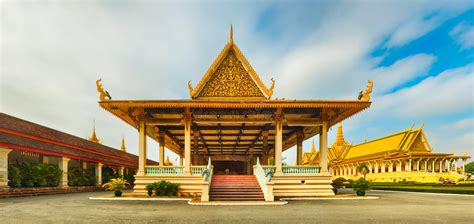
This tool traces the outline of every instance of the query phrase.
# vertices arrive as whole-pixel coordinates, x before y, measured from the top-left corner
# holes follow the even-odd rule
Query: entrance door
[[[214,166],[213,172],[217,175],[228,174],[234,174],[232,175],[241,174],[246,174],[245,163],[244,161],[212,161],[212,165]],[[225,171],[228,170],[228,173]]]

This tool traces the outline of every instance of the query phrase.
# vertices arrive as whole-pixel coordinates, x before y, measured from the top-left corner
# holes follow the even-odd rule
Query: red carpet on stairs
[[[212,179],[210,191],[210,200],[213,201],[264,201],[264,196],[262,191],[255,176],[253,175],[214,175]]]

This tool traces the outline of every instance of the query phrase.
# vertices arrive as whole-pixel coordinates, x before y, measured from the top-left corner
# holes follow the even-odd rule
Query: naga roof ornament
[[[362,101],[368,101],[366,102],[370,101],[370,94],[372,93],[373,83],[371,80],[368,80],[368,85],[366,90],[365,91],[361,91],[359,94],[358,99]]]
[[[99,80],[96,80],[97,91],[99,92],[99,99],[100,101],[111,100],[112,98],[109,93],[105,90],[103,89],[101,81],[101,78],[97,79]]]

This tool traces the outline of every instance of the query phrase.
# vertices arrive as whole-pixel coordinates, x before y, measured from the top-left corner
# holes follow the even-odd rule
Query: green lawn
[[[372,184],[371,189],[382,190],[404,191],[417,192],[424,192],[441,193],[464,194],[469,194],[474,195],[474,186],[470,186],[448,185],[431,185],[433,186],[425,185],[418,185],[400,186],[402,185],[394,186],[389,186],[373,185]]]

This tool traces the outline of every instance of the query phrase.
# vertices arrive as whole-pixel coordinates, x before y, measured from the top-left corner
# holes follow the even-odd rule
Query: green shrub
[[[150,185],[153,186],[153,190],[155,191],[156,196],[176,196],[179,188],[179,184],[177,183],[173,183],[165,181],[159,181],[161,182],[156,182]],[[148,187],[147,190],[148,192]]]
[[[370,189],[370,187],[369,182],[364,179],[365,178],[360,178],[352,184],[352,186],[353,190],[357,192],[357,195],[365,195],[365,192]]]
[[[21,170],[16,166],[12,164],[13,165],[9,165],[8,172],[9,186],[12,187],[21,187],[22,178],[21,174]]]
[[[333,181],[331,185],[332,185],[334,193],[337,193],[337,190],[343,187],[344,186],[344,182],[346,182],[346,179],[345,179],[341,177],[334,179]]]

